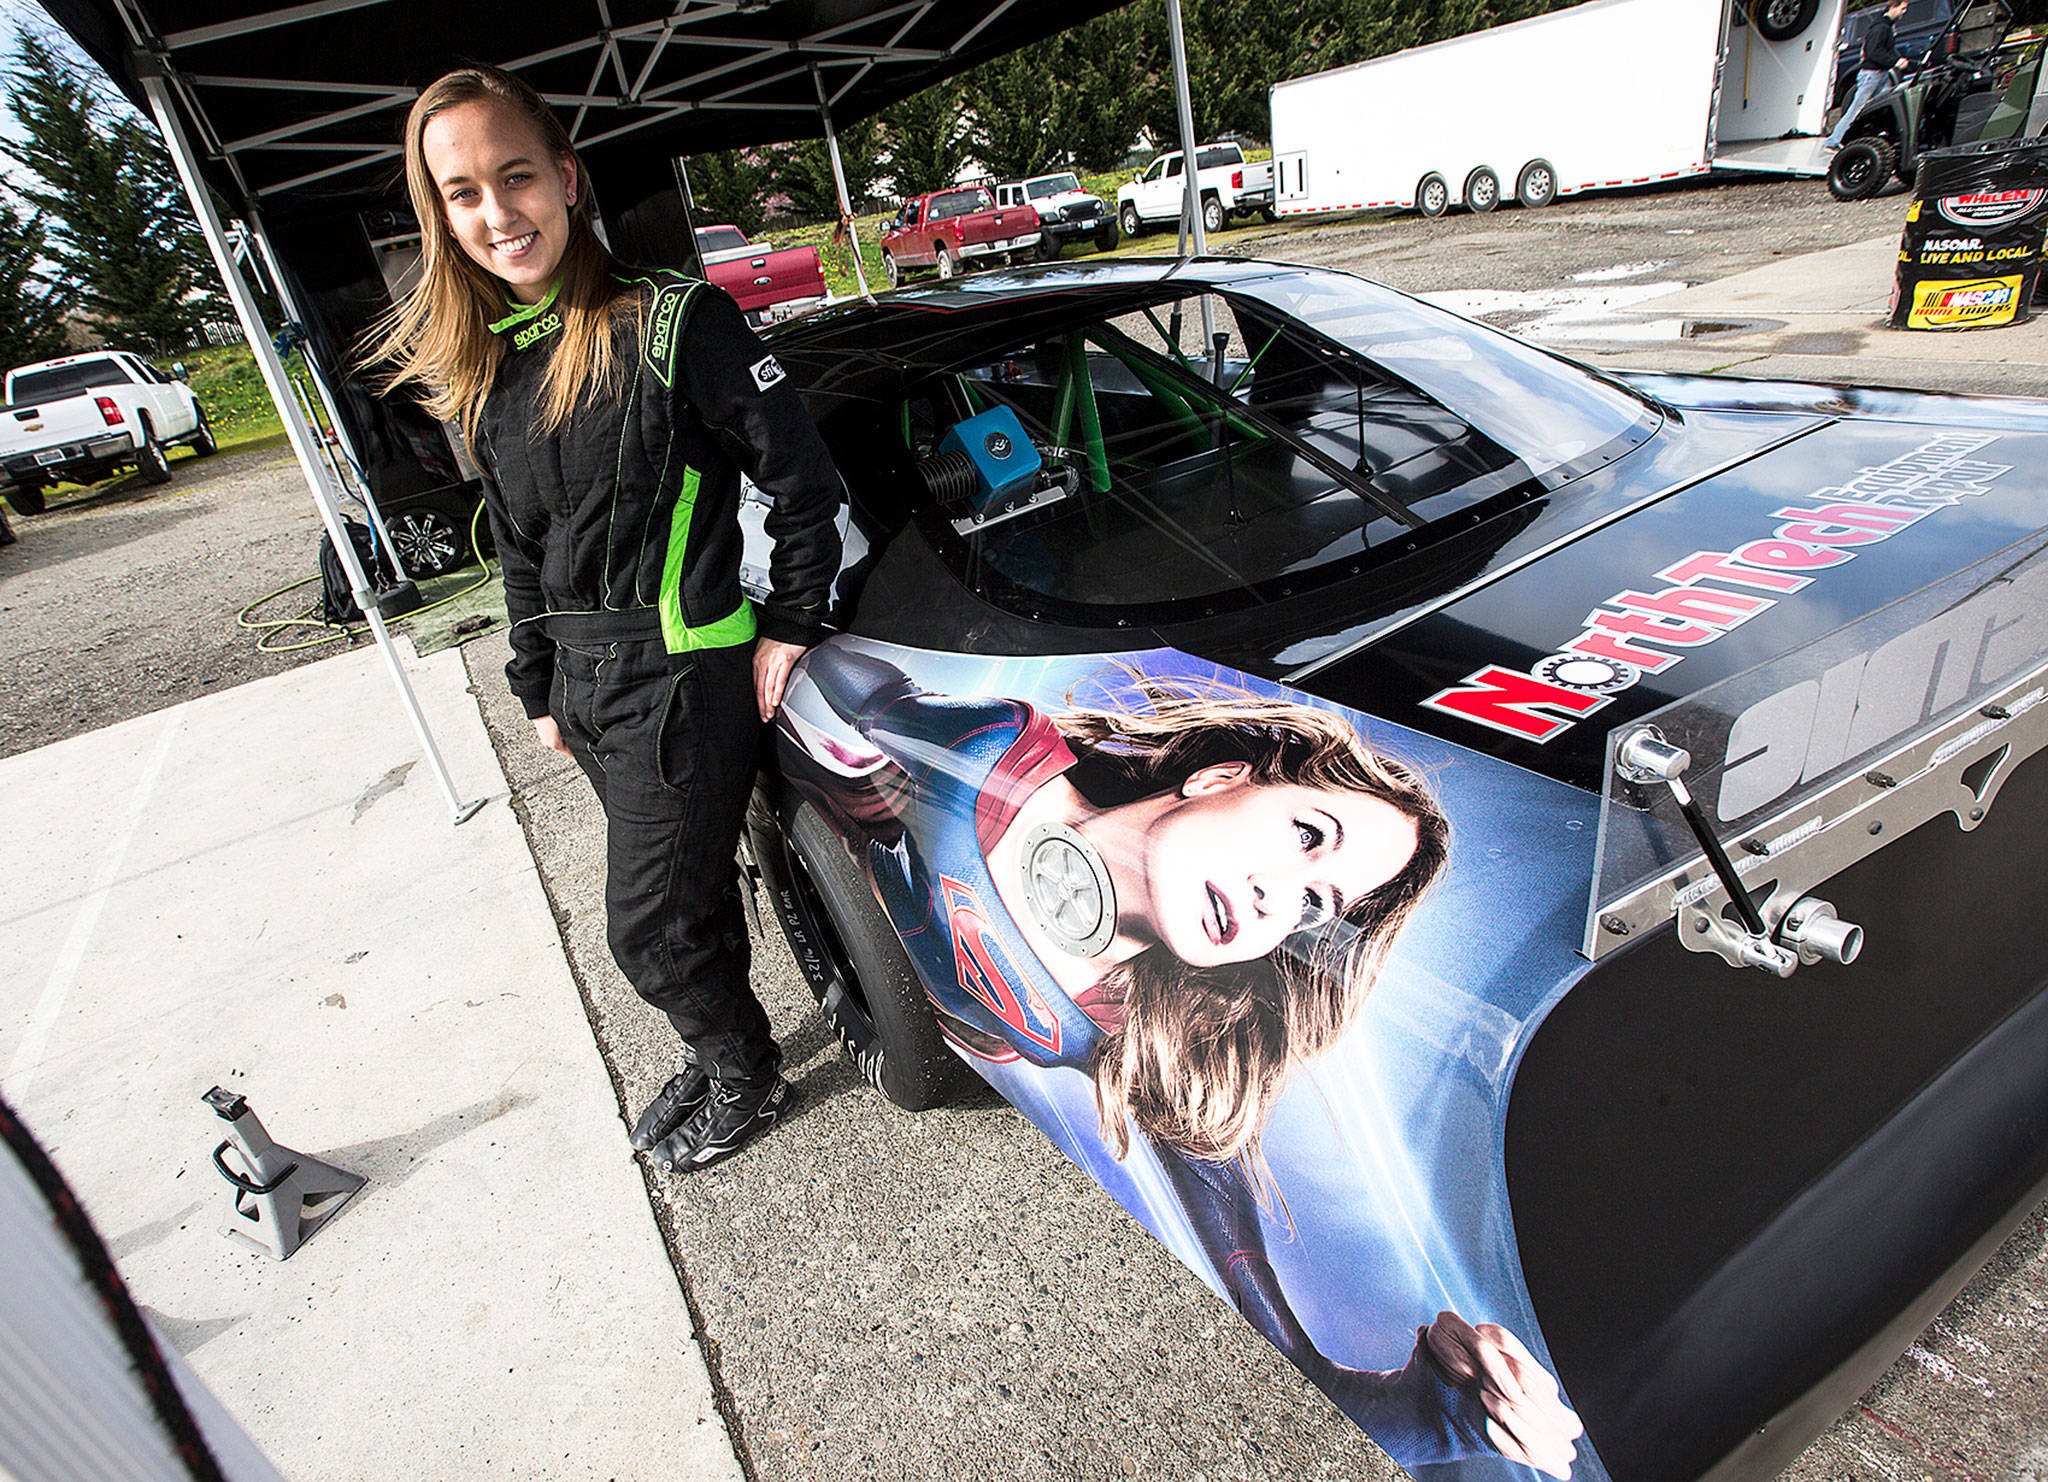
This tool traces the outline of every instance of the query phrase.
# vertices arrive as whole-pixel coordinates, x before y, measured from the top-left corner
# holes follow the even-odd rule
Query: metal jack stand
[[[202,1098],[229,1124],[228,1137],[213,1151],[213,1164],[234,1189],[233,1222],[222,1229],[228,1237],[280,1260],[287,1259],[367,1181],[363,1177],[273,1142],[243,1097],[216,1086]],[[248,1173],[237,1172],[223,1156],[234,1147]]]

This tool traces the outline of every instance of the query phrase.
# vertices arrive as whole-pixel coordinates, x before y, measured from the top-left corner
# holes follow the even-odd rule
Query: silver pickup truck
[[[186,385],[159,372],[140,357],[124,351],[99,351],[21,366],[6,373],[6,406],[0,409],[0,462],[9,482],[7,501],[24,514],[43,510],[47,485],[62,481],[90,483],[127,464],[136,467],[148,483],[166,483],[171,476],[165,450],[169,444],[188,443],[200,457],[214,453],[217,444],[202,407]]]

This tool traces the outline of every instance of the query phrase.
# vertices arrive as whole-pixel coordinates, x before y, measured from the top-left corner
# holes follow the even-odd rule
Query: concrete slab
[[[1641,367],[1675,350],[1697,348],[1720,369],[1761,356],[1904,362],[1908,378],[1917,366],[1969,374],[1973,367],[2006,368],[2025,373],[2026,381],[2002,389],[2041,395],[2040,374],[2048,365],[2048,314],[2020,324],[1962,331],[1893,330],[1888,323],[1899,236],[1890,234],[1826,250],[1789,257],[1726,278],[1661,293],[1645,292],[1661,285],[1617,285],[1604,301],[1574,302],[1569,312],[1551,311],[1519,331],[1547,346],[1617,350],[1619,362]],[[1741,363],[1745,377],[1777,373]],[[1947,389],[1975,389],[1956,385],[1950,374]],[[1853,379],[1871,379],[1862,369]]]
[[[145,1311],[285,1473],[299,1482],[390,1477],[740,1478],[683,1297],[626,1146],[612,1091],[457,653],[412,664],[412,677],[458,783],[492,802],[457,829],[402,719],[378,656],[354,653],[0,762],[0,835],[10,840],[9,959],[0,973],[0,1086],[79,1192]],[[367,1187],[287,1263],[245,1250],[219,1234],[231,1200],[209,1157],[225,1128],[199,1098],[214,1083],[245,1094],[274,1139],[367,1176]]]

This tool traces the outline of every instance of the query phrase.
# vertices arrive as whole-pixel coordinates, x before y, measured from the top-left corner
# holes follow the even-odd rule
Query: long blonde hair
[[[1236,690],[1205,691],[1132,673],[1124,678],[1134,704],[1053,717],[1081,761],[1069,778],[1098,807],[1176,788],[1203,768],[1231,762],[1247,765],[1251,781],[1356,792],[1388,802],[1415,824],[1416,850],[1392,880],[1347,905],[1336,922],[1293,937],[1267,959],[1195,968],[1155,945],[1109,972],[1101,986],[1123,1002],[1124,1020],[1099,1043],[1091,1065],[1102,1136],[1117,1159],[1128,1154],[1130,1123],[1155,1141],[1209,1162],[1240,1161],[1255,1183],[1264,1182],[1259,1137],[1292,1067],[1329,1049],[1355,1019],[1389,950],[1449,857],[1449,823],[1422,778],[1402,763],[1373,751],[1346,721],[1324,710]]]
[[[544,379],[540,431],[556,432],[584,399],[616,392],[625,369],[613,336],[614,322],[634,312],[638,296],[622,295],[614,276],[614,262],[593,228],[593,197],[587,176],[559,119],[530,84],[496,68],[472,67],[447,73],[423,90],[408,114],[403,137],[407,190],[422,233],[421,277],[413,290],[372,324],[359,351],[364,364],[389,366],[379,379],[380,393],[413,383],[425,391],[424,404],[434,416],[456,423],[473,444],[478,420],[506,349],[489,325],[506,315],[505,284],[465,254],[450,229],[422,150],[425,127],[440,112],[472,102],[495,102],[512,108],[533,124],[549,157],[572,164],[578,188],[569,209],[569,237],[560,266],[555,310],[562,319]]]

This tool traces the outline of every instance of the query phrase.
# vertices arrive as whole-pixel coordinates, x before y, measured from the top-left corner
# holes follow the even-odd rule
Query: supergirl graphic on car
[[[1582,888],[1592,836],[1582,803],[1535,778],[1520,796],[1468,797],[1446,746],[1161,653],[1065,663],[983,662],[840,640],[811,655],[784,710],[785,764],[793,783],[844,839],[909,954],[949,1042],[1159,1235],[1401,1462],[1414,1466],[1464,1459],[1474,1475],[1516,1475],[1511,1460],[1570,1477],[1580,1425],[1536,1352],[1501,1227],[1473,1216],[1496,1202],[1461,1152],[1497,1122],[1520,1022],[1576,974],[1570,954],[1499,950],[1492,982],[1472,982],[1473,933],[1452,927],[1463,892],[1506,870],[1530,877],[1528,918],[1489,923],[1488,936],[1526,935]],[[1532,810],[1552,819],[1531,836]]]

